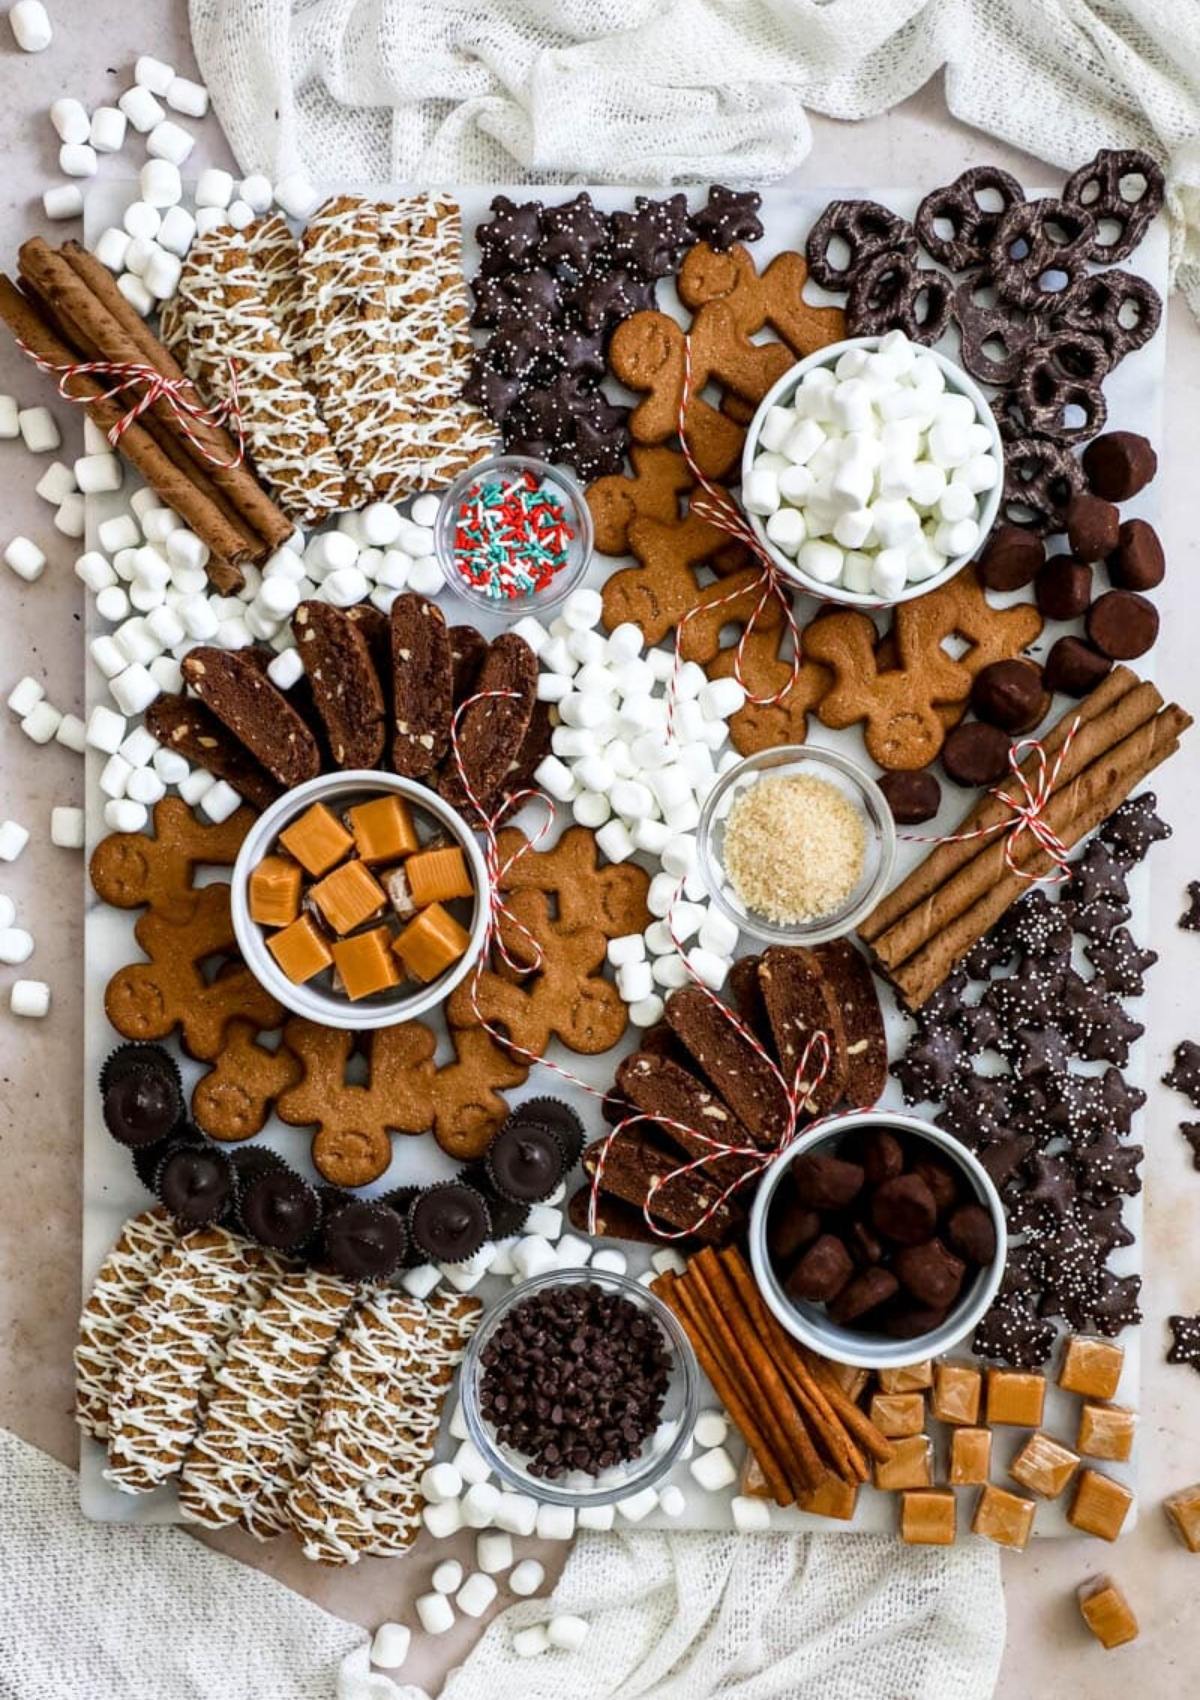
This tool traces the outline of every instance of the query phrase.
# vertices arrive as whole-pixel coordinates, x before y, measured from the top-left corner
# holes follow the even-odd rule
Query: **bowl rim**
[[[412,1020],[444,1001],[472,967],[482,949],[490,908],[486,898],[488,875],[481,848],[463,816],[436,793],[416,780],[382,770],[353,769],[320,775],[288,791],[258,817],[243,840],[231,874],[231,910],[236,941],[246,963],[260,983],[291,1012],[330,1027],[354,1031],[375,1030]],[[281,971],[266,946],[264,931],[250,918],[247,893],[250,872],[270,849],[288,823],[312,804],[362,792],[399,795],[434,817],[459,842],[470,865],[476,896],[467,951],[445,974],[419,990],[381,1004],[356,1004],[294,984]]]
[[[690,1439],[699,1411],[699,1365],[690,1339],[671,1309],[642,1282],[626,1274],[583,1266],[550,1271],[521,1282],[485,1313],[468,1344],[459,1380],[463,1415],[470,1439],[504,1485],[541,1502],[575,1508],[612,1505],[660,1483],[678,1461]],[[570,1489],[534,1480],[511,1465],[488,1432],[478,1405],[479,1360],[490,1332],[522,1301],[534,1293],[553,1286],[590,1284],[598,1284],[622,1294],[655,1318],[673,1349],[683,1384],[683,1406],[677,1432],[669,1445],[660,1452],[643,1452],[644,1472],[627,1483],[593,1492]]]
[[[517,619],[559,606],[584,579],[594,555],[594,525],[583,487],[569,469],[537,457],[498,451],[467,466],[441,493],[433,527],[434,551],[445,583],[454,595],[478,612],[489,613],[503,619]],[[574,507],[578,530],[578,559],[563,568],[546,591],[515,598],[492,599],[470,589],[455,568],[445,535],[454,509],[463,494],[479,477],[504,470],[529,471],[558,485]]]
[[[723,915],[745,933],[768,945],[815,945],[848,935],[883,897],[892,878],[897,848],[896,823],[878,782],[856,760],[837,749],[808,743],[776,745],[747,755],[718,778],[705,799],[697,827],[697,855],[701,876],[712,901]],[[863,811],[877,817],[880,842],[879,870],[859,901],[834,922],[781,926],[734,907],[724,894],[712,842],[718,803],[747,771],[761,769],[764,773],[789,762],[807,760],[835,769],[854,784],[871,806]]]
[[[857,1368],[893,1369],[945,1353],[968,1336],[993,1302],[1003,1276],[1008,1248],[1006,1216],[996,1187],[973,1153],[948,1133],[922,1118],[882,1106],[828,1117],[805,1132],[776,1157],[760,1181],[752,1209],[749,1233],[750,1259],[756,1282],[771,1312],[792,1336],[825,1358]],[[991,1215],[997,1238],[996,1254],[969,1303],[958,1306],[938,1329],[906,1341],[864,1334],[813,1321],[789,1303],[773,1270],[767,1244],[767,1218],[773,1197],[793,1160],[828,1140],[839,1139],[854,1129],[870,1126],[894,1127],[925,1138],[958,1163]]]
[[[803,573],[767,536],[763,519],[740,506],[756,537],[788,583],[796,589],[826,601],[867,610],[895,606],[931,593],[955,577],[975,556],[998,519],[1003,498],[1005,456],[1002,434],[983,390],[956,360],[934,347],[919,345],[920,351],[934,359],[958,390],[974,403],[978,422],[987,426],[992,436],[992,449],[1002,473],[986,496],[979,520],[980,539],[971,551],[948,562],[938,574],[916,584],[908,585],[896,597],[883,601],[876,595],[848,590],[844,586],[823,584]],[[812,353],[789,368],[764,395],[746,431],[740,473],[742,483],[753,465],[766,412],[799,385],[806,371],[828,365],[847,351],[860,348],[875,352],[884,334],[846,338]]]

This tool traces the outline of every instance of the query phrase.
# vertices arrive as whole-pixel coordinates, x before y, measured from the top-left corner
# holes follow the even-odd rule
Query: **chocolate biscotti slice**
[[[494,693],[468,707],[459,724],[458,741],[463,773],[453,761],[446,765],[439,782],[439,793],[456,808],[474,801],[484,813],[490,813],[503,796],[507,776],[528,732],[536,701],[538,666],[533,652],[521,637],[512,632],[502,634],[490,645],[476,680],[475,694]]]
[[[281,795],[282,786],[202,702],[181,694],[163,693],[145,709],[144,723],[157,741],[227,783],[257,809],[265,809]]]
[[[210,646],[198,646],[184,657],[181,666],[184,678],[201,700],[283,787],[290,789],[318,775],[321,765],[318,743],[308,725],[266,675],[258,660],[248,651],[226,651]]]
[[[678,988],[666,1002],[666,1020],[703,1074],[740,1119],[755,1143],[767,1148],[778,1143],[787,1129],[789,1116],[787,1093],[777,1069],[757,1050],[705,990],[696,984]]]
[[[819,1063],[815,1051],[805,1071],[803,1109],[814,1115],[824,1114],[843,1097],[847,1075],[846,1043],[839,1012],[831,988],[813,952],[800,946],[777,946],[764,951],[759,963],[759,982],[784,1076],[791,1084],[813,1034],[824,1030],[829,1040],[828,1068],[819,1084],[811,1085]]]
[[[445,753],[450,737],[453,685],[451,646],[445,619],[437,605],[413,592],[397,596],[390,610],[393,707],[392,762],[396,772],[411,778],[423,778],[438,765]]]
[[[341,611],[327,603],[306,600],[298,605],[292,619],[292,628],[317,711],[323,723],[334,763],[342,769],[375,768],[380,764],[385,744],[384,696],[364,632]]]
[[[876,1104],[887,1082],[888,1057],[885,1027],[875,979],[867,959],[847,937],[814,946],[813,952],[829,987],[840,1017],[845,1039],[847,1071],[844,1096],[853,1105],[862,1109]]]

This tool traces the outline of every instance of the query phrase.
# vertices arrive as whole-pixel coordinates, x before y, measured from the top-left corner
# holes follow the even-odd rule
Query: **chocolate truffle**
[[[895,1296],[899,1289],[899,1284],[892,1272],[874,1265],[865,1269],[848,1282],[828,1306],[829,1317],[836,1323],[844,1327],[867,1314]]]
[[[941,786],[935,775],[927,770],[911,771],[891,771],[882,775],[878,782],[894,819],[899,825],[912,825],[922,823],[936,816],[941,802]]]
[[[992,531],[978,560],[977,573],[982,586],[999,591],[1008,591],[1028,585],[1047,558],[1043,540],[1023,527],[1011,524],[1000,524]]]
[[[471,1257],[488,1239],[491,1229],[490,1215],[485,1198],[473,1188],[458,1182],[447,1182],[428,1188],[418,1196],[410,1208],[408,1226],[415,1248],[431,1262],[461,1262]]]
[[[1035,585],[1035,598],[1040,612],[1047,618],[1062,621],[1078,618],[1086,612],[1090,604],[1092,591],[1092,566],[1068,554],[1052,557],[1038,573]]]
[[[1058,639],[1047,656],[1043,671],[1043,680],[1048,689],[1080,698],[1091,692],[1111,670],[1112,662],[1079,637],[1068,635]]]
[[[1153,603],[1136,592],[1124,590],[1112,590],[1099,597],[1089,611],[1086,624],[1087,636],[1097,650],[1114,661],[1126,661],[1139,657],[1152,647],[1158,635],[1159,615]]]
[[[1108,557],[1109,576],[1114,586],[1131,591],[1143,591],[1155,588],[1165,577],[1165,558],[1161,542],[1154,528],[1146,520],[1134,518],[1126,521],[1120,526],[1116,548]]]
[[[485,1164],[489,1185],[499,1197],[516,1203],[533,1204],[543,1201],[552,1194],[562,1179],[565,1169],[565,1157],[557,1137],[548,1128],[511,1119],[493,1139],[486,1155]]]
[[[563,1149],[568,1170],[578,1161],[584,1144],[584,1128],[579,1113],[560,1100],[549,1096],[538,1096],[522,1103],[512,1111],[508,1121],[526,1126],[534,1125],[547,1128],[556,1135]]]
[[[352,1200],[325,1220],[321,1238],[323,1256],[334,1273],[350,1281],[383,1281],[396,1272],[403,1259],[407,1237],[404,1224],[395,1211],[378,1202]]]
[[[825,1233],[809,1245],[789,1273],[784,1284],[790,1297],[812,1303],[825,1303],[836,1297],[854,1273],[854,1264],[842,1240],[833,1234]]]
[[[1043,684],[1041,670],[1034,662],[1018,659],[996,661],[980,670],[973,681],[969,703],[979,719],[1008,732],[1026,731],[1038,723],[1048,708],[1048,697]]]
[[[265,1170],[247,1184],[239,1187],[238,1213],[241,1224],[247,1234],[262,1245],[279,1250],[294,1250],[307,1243],[315,1232],[320,1218],[320,1206],[315,1189],[287,1166]]]
[[[1083,561],[1094,562],[1103,559],[1117,547],[1120,518],[1118,510],[1114,504],[1084,490],[1073,496],[1066,510],[1066,532],[1071,551]]]
[[[169,1151],[160,1164],[155,1179],[155,1189],[162,1204],[179,1224],[188,1228],[204,1226],[217,1222],[232,1202],[234,1190],[234,1170],[227,1154],[215,1147],[181,1144]]]
[[[995,783],[1009,771],[1010,739],[1001,729],[978,722],[967,722],[952,729],[947,735],[941,751],[942,764],[947,776],[957,784],[970,787],[986,786]]]
[[[1147,438],[1132,432],[1118,431],[1101,435],[1088,444],[1081,457],[1083,470],[1093,493],[1111,502],[1122,502],[1133,496],[1152,480],[1157,470],[1157,455]]]

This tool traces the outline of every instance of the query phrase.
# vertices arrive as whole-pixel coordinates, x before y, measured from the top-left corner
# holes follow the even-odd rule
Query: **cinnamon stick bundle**
[[[913,1010],[925,1003],[960,959],[1031,884],[1053,870],[1054,860],[1030,831],[1011,841],[1004,830],[1013,812],[990,793],[963,817],[957,835],[995,827],[988,835],[939,844],[918,868],[874,910],[859,929],[880,967]],[[1080,842],[1158,765],[1173,752],[1192,718],[1175,705],[1165,705],[1157,688],[1118,666],[1079,708],[1068,710],[1043,741],[1049,769],[1065,748],[1043,819],[1068,850]],[[1030,784],[1036,784],[1036,752],[1021,767]],[[1004,788],[1013,794],[1015,780]]]

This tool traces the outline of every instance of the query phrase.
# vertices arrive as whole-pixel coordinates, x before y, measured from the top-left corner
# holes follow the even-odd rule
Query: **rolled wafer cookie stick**
[[[954,874],[872,942],[877,957],[886,967],[900,964],[922,947],[934,935],[970,907],[993,882],[1003,877],[1010,857],[1022,868],[1038,850],[1038,842],[1030,831],[1011,841],[1003,829],[979,841],[978,854],[958,868]],[[1107,712],[1080,726],[1061,763],[1053,795],[1061,794],[1087,768],[1156,715],[1163,706],[1161,694],[1149,682],[1136,683]],[[1069,710],[1065,718],[1069,727],[1075,720]],[[1015,782],[1004,789],[1015,794]]]
[[[989,792],[967,811],[946,842],[936,845],[925,859],[870,913],[857,929],[861,939],[872,944],[906,914],[939,889],[958,870],[974,860],[992,843],[992,838],[960,839],[954,836],[962,832],[998,828],[1011,818],[1011,811]],[[1041,741],[1049,765],[1053,764],[1076,717],[1081,725],[1076,741],[1088,724],[1100,718],[1138,684],[1137,677],[1126,667],[1116,666],[1085,700],[1061,718]],[[1033,752],[1020,764],[1023,775],[1032,783],[1037,765],[1037,752]]]
[[[1178,739],[1191,723],[1191,717],[1175,705],[1168,705],[1161,713],[1138,728],[1081,773],[1065,789],[1053,797],[1044,817],[1067,849],[1072,848],[1105,819],[1142,779],[1178,748]],[[1009,870],[948,926],[935,931],[926,945],[888,975],[910,1009],[919,1008],[941,984],[956,961],[982,936],[1028,886],[1028,880]],[[1043,877],[1053,866],[1050,856],[1040,848],[1022,865],[1026,876]]]

